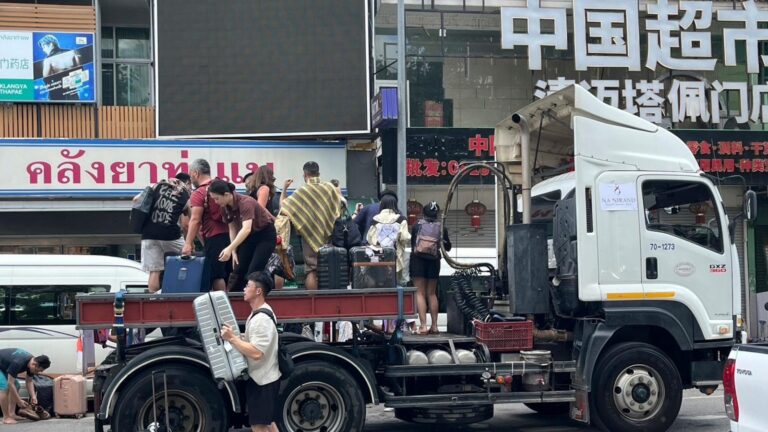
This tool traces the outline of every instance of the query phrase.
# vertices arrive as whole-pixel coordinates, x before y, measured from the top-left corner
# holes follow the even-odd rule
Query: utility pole
[[[398,66],[397,71],[398,89],[397,93],[398,101],[397,144],[397,186],[398,204],[402,214],[407,214],[407,210],[406,163],[407,163],[406,146],[407,112],[406,101],[406,66],[405,57],[406,46],[405,41],[406,37],[405,30],[405,7],[404,0],[398,0],[397,19],[398,50],[397,61]]]

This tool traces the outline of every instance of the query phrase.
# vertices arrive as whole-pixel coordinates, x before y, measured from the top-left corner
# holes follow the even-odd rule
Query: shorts
[[[7,391],[8,389],[7,373],[0,371],[0,391]],[[15,382],[15,386],[18,391],[20,388],[20,383],[18,379],[16,379]]]
[[[208,238],[205,238],[204,244],[205,264],[210,281],[213,281],[217,279],[227,279],[229,275],[231,267],[231,261],[222,262],[218,260],[221,253],[230,243],[229,235],[225,233]]]
[[[302,248],[304,259],[304,265],[306,273],[312,272],[317,270],[318,262],[318,253],[312,249],[302,236]]]
[[[431,260],[419,257],[412,254],[410,258],[409,270],[411,278],[415,278],[438,279],[440,271],[440,260]]]
[[[280,381],[279,379],[271,383],[263,385],[259,385],[250,377],[246,384],[246,400],[248,412],[249,423],[251,426],[258,425],[269,425],[277,420],[277,416],[278,412],[276,402],[280,386]]]
[[[185,242],[183,238],[173,240],[152,240],[146,239],[141,241],[141,261],[143,270],[151,272],[159,272],[164,270],[165,256],[166,253],[172,253],[177,255],[181,254]]]

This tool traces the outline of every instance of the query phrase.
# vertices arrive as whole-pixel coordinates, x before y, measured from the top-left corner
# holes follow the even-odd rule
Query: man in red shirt
[[[205,159],[196,159],[190,166],[189,173],[193,184],[196,188],[189,201],[189,206],[191,210],[191,216],[184,246],[181,254],[187,256],[194,252],[194,241],[200,231],[204,246],[206,271],[203,273],[210,276],[210,290],[225,290],[227,279],[231,269],[230,261],[223,262],[219,261],[219,255],[230,243],[228,227],[223,221],[220,208],[208,193],[208,187],[212,180],[210,174],[210,165]]]

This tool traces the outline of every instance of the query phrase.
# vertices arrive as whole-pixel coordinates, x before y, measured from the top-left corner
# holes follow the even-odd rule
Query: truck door
[[[602,298],[611,300],[643,293],[640,262],[640,239],[637,212],[638,205],[637,172],[617,171],[619,172],[606,172],[598,177],[598,203],[595,207],[598,245],[599,280]]]
[[[721,200],[711,184],[698,178],[678,176],[642,176],[639,181],[642,197],[641,219],[641,259],[643,284],[646,300],[673,300],[685,304],[697,320],[705,337],[710,338],[731,336],[733,309],[731,251]]]

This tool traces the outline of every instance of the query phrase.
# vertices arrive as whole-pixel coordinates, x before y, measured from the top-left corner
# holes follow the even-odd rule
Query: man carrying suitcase
[[[248,370],[249,378],[246,385],[247,407],[252,432],[279,432],[275,423],[278,414],[276,404],[280,383],[281,375],[278,360],[278,334],[275,322],[265,313],[259,313],[260,308],[268,310],[274,315],[270,306],[266,302],[266,297],[273,288],[272,278],[264,272],[254,272],[247,276],[248,282],[244,289],[244,299],[252,308],[252,312],[246,324],[245,332],[241,339],[236,337],[229,326],[224,325],[221,330],[221,337],[246,357],[248,364]]]
[[[37,399],[32,376],[42,373],[46,369],[50,367],[50,359],[45,355],[35,356],[22,349],[12,348],[0,349],[0,406],[2,410],[4,424],[14,424],[21,418],[16,415],[16,407],[27,408],[29,404],[21,399],[18,389],[17,377],[21,372],[26,372],[26,387],[30,396],[30,404],[37,405]]]
[[[203,280],[203,289],[226,290],[226,281],[231,270],[231,261],[223,262],[219,261],[219,255],[230,243],[228,226],[222,220],[220,207],[216,203],[208,194],[208,187],[212,181],[209,163],[203,159],[197,159],[190,164],[189,173],[193,184],[196,188],[189,201],[189,207],[191,211],[191,217],[184,246],[182,250],[182,256],[190,256],[194,251],[194,241],[199,232],[202,238],[205,252],[205,269],[204,274],[209,277],[210,284]]]

